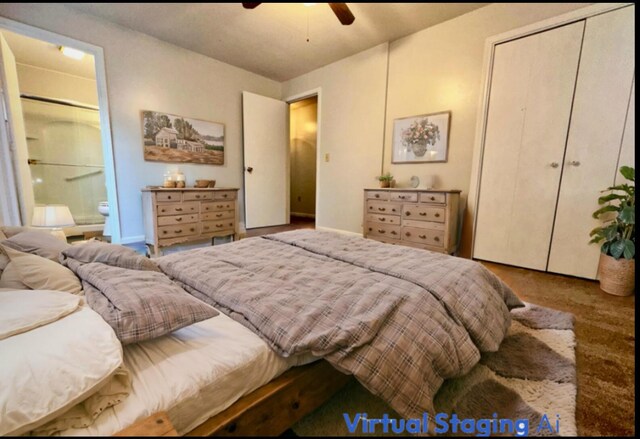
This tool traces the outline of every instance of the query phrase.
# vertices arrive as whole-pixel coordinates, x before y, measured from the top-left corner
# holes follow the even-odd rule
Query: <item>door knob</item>
[[[247,167],[246,169],[248,173],[252,173],[253,169],[252,167]]]
[[[570,166],[580,167],[578,166],[580,166],[580,162],[575,160],[568,162],[569,167]]]
[[[553,168],[558,168],[559,166],[560,165],[556,162],[553,162],[549,165]]]

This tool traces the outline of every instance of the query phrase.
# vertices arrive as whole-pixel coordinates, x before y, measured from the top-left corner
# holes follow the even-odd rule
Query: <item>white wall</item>
[[[94,80],[68,74],[34,66],[18,63],[17,68],[21,94],[24,93],[44,97],[67,100],[71,100],[94,106],[98,106],[98,98],[96,81]]]
[[[139,239],[143,234],[143,226],[140,189],[147,185],[161,184],[167,164],[143,161],[140,110],[155,110],[199,119],[223,122],[226,128],[225,166],[199,165],[180,165],[189,185],[199,178],[215,178],[220,186],[242,187],[241,91],[245,90],[276,98],[282,96],[280,83],[127,29],[94,18],[57,4],[36,4],[2,3],[0,7],[0,15],[21,22],[99,46],[104,49],[118,192],[123,241]]]
[[[315,215],[316,192],[317,140],[317,98],[311,98],[292,104],[290,108],[290,209],[291,214],[298,214]]]
[[[316,220],[316,226],[361,233],[362,219],[362,188],[376,186],[375,176],[380,172],[383,131],[387,54],[386,43],[283,83],[283,98],[293,96],[317,88],[321,88],[318,109],[318,118],[320,126],[318,133],[318,146],[321,158],[317,171],[318,194]],[[329,162],[325,162],[325,154],[329,154]]]

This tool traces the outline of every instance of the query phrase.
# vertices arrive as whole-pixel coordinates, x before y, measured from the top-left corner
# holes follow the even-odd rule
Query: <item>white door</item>
[[[546,269],[566,138],[571,111],[571,106],[580,53],[580,47],[584,26],[583,21],[498,45],[495,49],[483,156],[474,248],[474,258],[541,270]]]
[[[28,164],[28,153],[16,66],[15,58],[10,48],[0,32],[0,88],[2,92],[2,100],[0,110],[3,121],[0,130],[1,141],[0,153],[3,157],[0,161],[2,176],[1,182],[3,186],[0,206],[2,210],[1,220],[8,224],[15,225],[27,225],[31,223],[34,199],[30,170]]]
[[[288,144],[288,106],[285,102],[243,91],[244,176],[246,229],[285,224],[289,223]]]
[[[629,108],[627,114],[626,121],[618,163],[616,176],[615,185],[623,184],[629,182],[619,173],[619,168],[623,166],[635,167],[635,84],[633,84],[629,102]]]
[[[600,251],[597,245],[589,245],[589,232],[600,223],[590,215],[598,208],[597,200],[601,191],[612,185],[616,179],[618,158],[622,141],[634,74],[634,6],[593,17],[587,20],[571,121],[552,243],[549,258],[548,270],[552,272],[596,279]]]

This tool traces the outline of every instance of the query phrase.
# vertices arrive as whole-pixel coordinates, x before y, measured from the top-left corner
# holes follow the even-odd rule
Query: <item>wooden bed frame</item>
[[[272,381],[241,398],[226,410],[210,418],[199,426],[186,434],[186,436],[279,436],[300,419],[320,406],[351,380],[352,376],[340,373],[325,361],[321,360],[305,366],[294,367]]]

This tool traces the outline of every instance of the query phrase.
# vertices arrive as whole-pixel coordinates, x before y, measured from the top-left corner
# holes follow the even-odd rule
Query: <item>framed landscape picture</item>
[[[155,161],[177,163],[194,163],[218,165],[224,165],[224,124],[183,117],[170,114],[151,111],[142,111],[142,119],[144,159],[148,161]]]
[[[392,163],[396,164],[403,163],[413,163],[446,162],[448,155],[449,130],[451,111],[445,111],[437,113],[414,116],[396,119],[394,121],[392,145]]]

